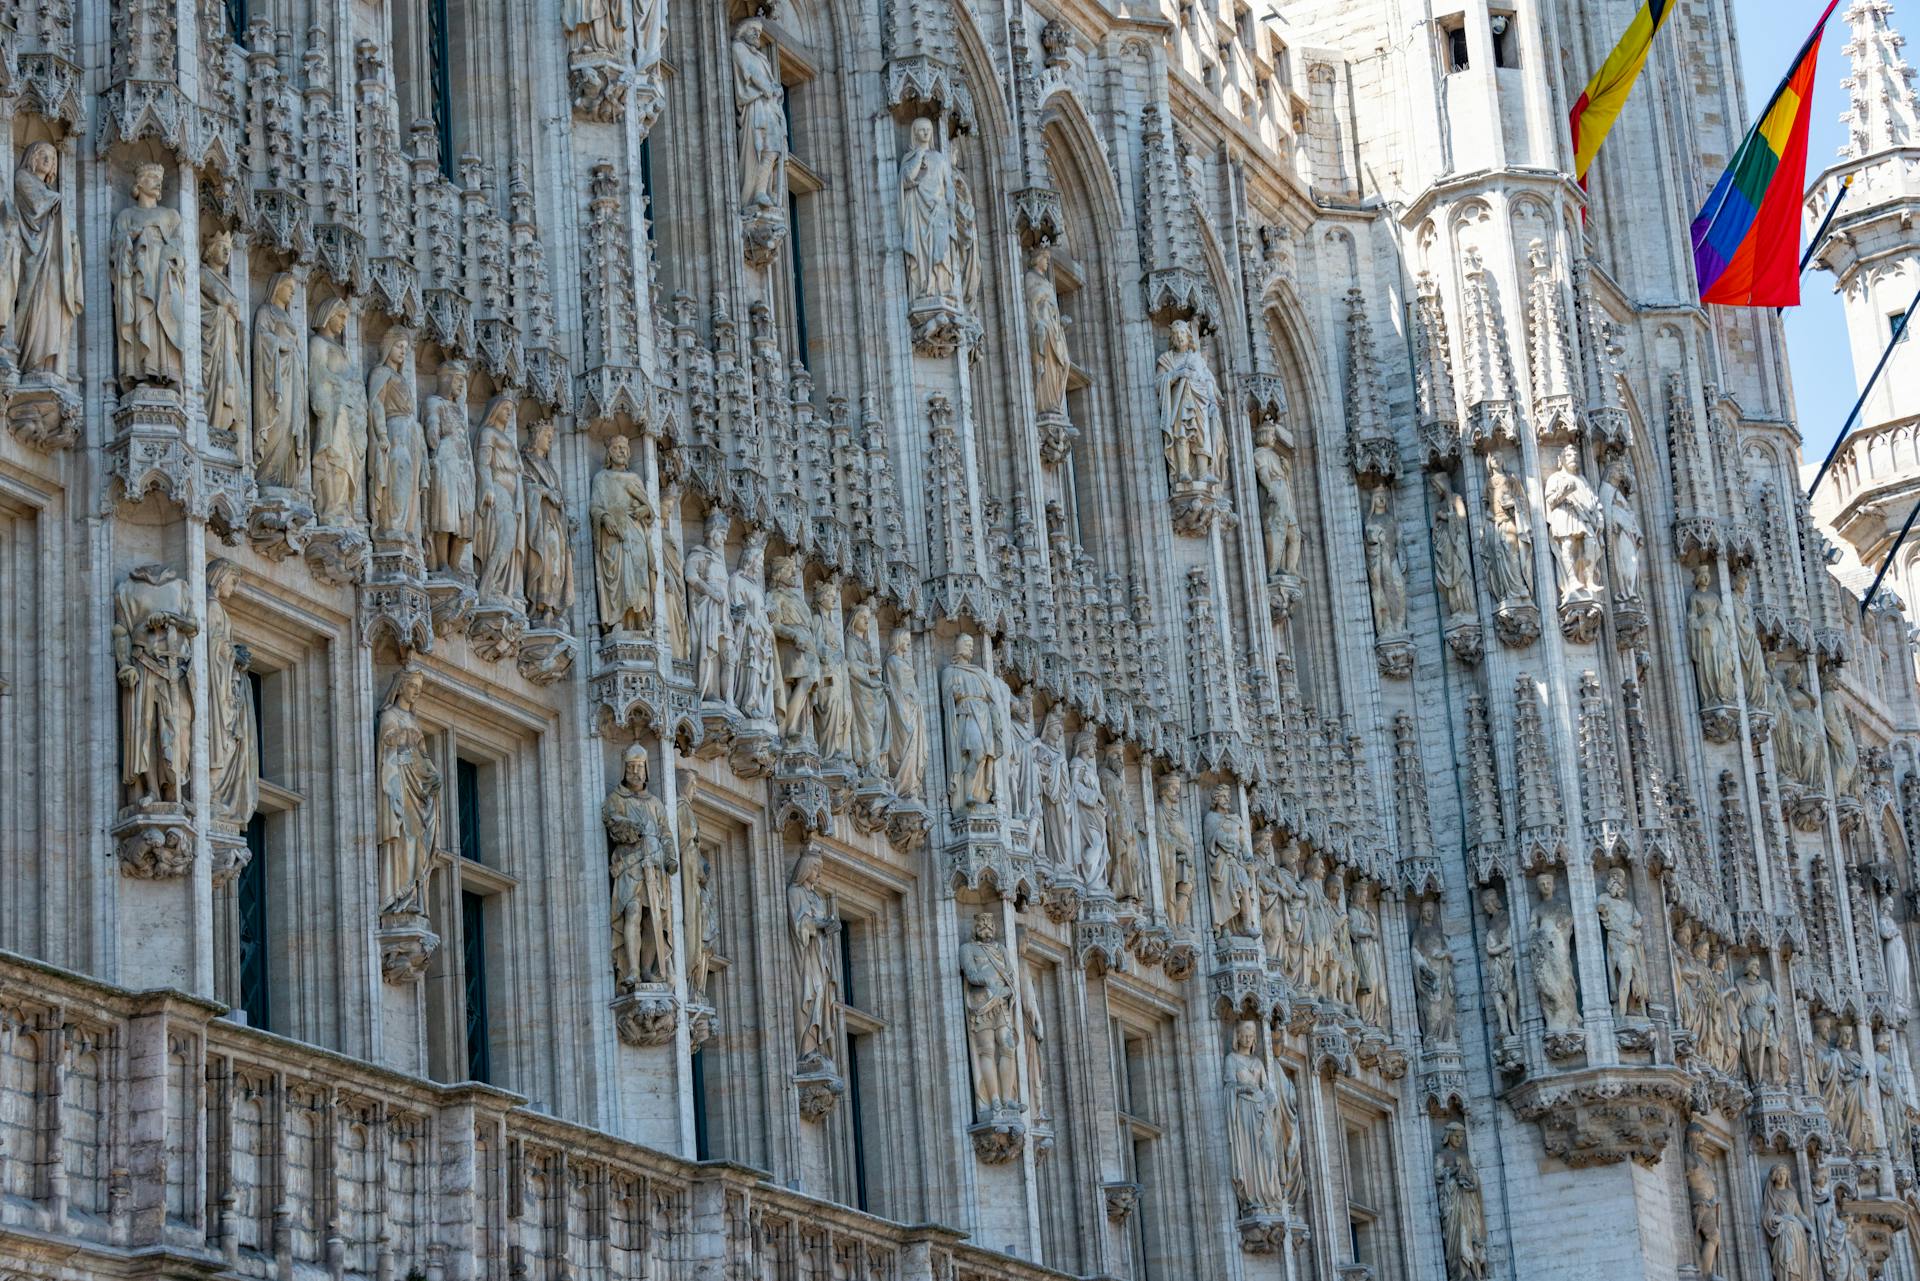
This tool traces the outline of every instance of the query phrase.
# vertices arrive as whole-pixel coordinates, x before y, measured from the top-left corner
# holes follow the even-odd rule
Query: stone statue
[[[1740,1066],[1742,998],[1738,983],[1730,971],[1730,953],[1723,946],[1714,957],[1710,972],[1710,988],[1717,1010],[1717,1027],[1714,1040],[1720,1052],[1719,1066],[1721,1071],[1730,1076],[1737,1072]]]
[[[947,153],[937,145],[935,120],[924,116],[914,119],[909,130],[910,144],[899,165],[898,183],[906,238],[909,296],[914,299],[958,299],[960,292],[958,281],[960,246],[956,215],[955,171]]]
[[[211,237],[204,250],[200,282],[201,304],[200,320],[202,396],[209,436],[230,437],[240,458],[246,459],[252,450],[249,435],[249,396],[246,365],[246,318],[244,309],[229,280],[232,241],[231,234],[222,230]]]
[[[1560,579],[1561,603],[1596,599],[1604,588],[1598,574],[1605,518],[1600,499],[1581,473],[1578,449],[1570,443],[1561,449],[1557,470],[1548,478],[1545,488],[1545,509]]]
[[[1275,900],[1272,906],[1272,920],[1263,919],[1263,933],[1269,955],[1279,959],[1283,973],[1296,983],[1304,982],[1308,902],[1301,875],[1302,852],[1298,841],[1289,839],[1280,850],[1278,859],[1271,865]]]
[[[1399,525],[1392,508],[1390,491],[1383,485],[1373,489],[1363,530],[1365,553],[1376,633],[1379,638],[1401,635],[1406,631],[1407,592],[1405,567],[1399,543]]]
[[[630,45],[631,0],[566,0],[563,18],[570,58],[577,60],[626,60]]]
[[[1436,1153],[1434,1178],[1442,1231],[1448,1281],[1485,1281],[1488,1269],[1484,1203],[1476,1168],[1468,1152],[1466,1127],[1456,1120],[1447,1125],[1440,1150]]]
[[[1250,1018],[1235,1024],[1233,1044],[1222,1064],[1227,1097],[1227,1138],[1230,1173],[1239,1214],[1243,1217],[1286,1216],[1292,1211],[1291,1189],[1297,1180],[1300,1157],[1297,1120],[1289,1101],[1274,1084],[1275,1076],[1284,1081],[1284,1072],[1271,1072],[1259,1048],[1261,1024]]]
[[[1118,902],[1137,905],[1146,900],[1145,870],[1140,855],[1141,834],[1127,776],[1124,746],[1116,742],[1108,745],[1101,759],[1100,784],[1108,828],[1109,886]]]
[[[1688,652],[1694,667],[1697,688],[1703,708],[1733,707],[1738,705],[1739,687],[1737,660],[1725,610],[1708,565],[1701,564],[1694,567],[1693,588],[1689,597],[1687,621]]]
[[[267,300],[254,312],[251,351],[252,448],[256,480],[261,487],[304,489],[308,484],[308,395],[305,344],[291,308],[297,282],[292,272],[276,272],[269,282]]]
[[[1035,1117],[1048,1116],[1045,1085],[1047,1025],[1040,1001],[1033,966],[1029,961],[1021,964],[1021,989],[1020,998],[1021,1024],[1026,1040],[1027,1073],[1026,1078],[1026,1096]]]
[[[1581,1025],[1577,985],[1572,956],[1574,925],[1570,910],[1557,893],[1557,877],[1552,871],[1543,871],[1535,879],[1540,902],[1533,914],[1528,950],[1547,1033],[1576,1031]]]
[[[1602,926],[1605,952],[1611,981],[1616,1017],[1624,1019],[1646,1013],[1647,979],[1641,930],[1641,913],[1633,901],[1624,869],[1615,868],[1608,875],[1604,892],[1596,897],[1596,912]]]
[[[188,581],[164,564],[138,565],[116,586],[112,645],[121,696],[122,779],[130,805],[181,804],[188,798],[194,702],[192,688],[192,640],[201,630]]]
[[[748,535],[737,566],[729,582],[728,598],[731,603],[734,646],[732,699],[744,718],[751,723],[769,724],[773,721],[777,675],[776,641],[768,607],[764,582],[765,532],[753,529]]]
[[[1499,889],[1488,887],[1481,891],[1481,904],[1487,919],[1484,942],[1486,980],[1494,1011],[1496,1034],[1504,1039],[1517,1036],[1519,1032],[1519,1006],[1513,938],[1504,895]]]
[[[13,233],[19,240],[18,274],[8,273],[13,299],[8,334],[22,375],[30,379],[66,380],[74,323],[83,309],[84,277],[75,223],[62,190],[58,150],[50,142],[36,141],[27,146],[17,169],[14,186]]]
[[[977,1120],[986,1121],[996,1113],[1023,1108],[1017,1064],[1019,1033],[1015,1017],[1016,983],[1012,961],[998,938],[993,914],[980,911],[973,918],[971,939],[960,945],[959,964],[965,984],[966,1023]]]
[[[1859,772],[1859,750],[1851,719],[1846,712],[1842,698],[1837,689],[1823,692],[1821,706],[1829,763],[1831,768],[1835,797],[1852,796],[1856,790]]]
[[[819,678],[814,689],[818,744],[822,757],[852,759],[853,712],[845,649],[845,636],[840,585],[837,580],[829,578],[815,584],[815,645],[819,660]]]
[[[813,695],[822,673],[815,620],[805,594],[802,567],[798,557],[789,555],[778,560],[773,567],[773,585],[768,598],[771,624],[778,642],[786,646],[779,663],[780,681],[775,687],[776,709],[785,736],[798,742],[813,742]]]
[[[1326,862],[1316,853],[1309,861],[1303,879],[1302,979],[1309,989],[1324,995],[1328,992],[1334,978],[1334,959],[1331,915],[1325,892]],[[1420,979],[1416,971],[1416,990]]]
[[[1883,894],[1878,901],[1875,917],[1876,932],[1882,946],[1886,989],[1896,1011],[1912,1008],[1913,1002],[1910,957],[1906,936],[1898,917],[1895,902],[1891,894]]]
[[[1809,791],[1824,792],[1826,759],[1825,746],[1825,729],[1812,693],[1805,687],[1802,663],[1789,657],[1775,668],[1778,716],[1774,731],[1775,757],[1783,778]]]
[[[430,483],[426,527],[428,535],[427,568],[471,580],[474,573],[473,542],[475,535],[477,484],[467,398],[470,371],[463,361],[450,358],[439,367],[439,393],[428,396],[423,407],[423,431],[430,450]]]
[[[830,1063],[838,1040],[839,990],[828,958],[827,943],[842,928],[836,908],[820,884],[824,869],[824,859],[817,849],[809,848],[798,859],[788,887],[788,910],[799,994],[797,1052],[802,1068]]]
[[[1722,1236],[1719,1187],[1697,1123],[1689,1124],[1686,1154],[1686,1177],[1694,1236],[1696,1259],[1700,1277],[1715,1277]]]
[[[1183,933],[1190,924],[1195,881],[1194,842],[1184,814],[1184,782],[1180,774],[1168,771],[1159,777],[1155,807],[1156,833],[1166,917],[1170,928]]]
[[[509,392],[493,396],[482,418],[475,441],[476,469],[480,487],[477,520],[478,592],[483,604],[520,607],[524,582],[524,520],[515,396]]]
[[[1851,1235],[1849,1224],[1840,1212],[1827,1169],[1822,1165],[1814,1165],[1812,1177],[1813,1217],[1817,1220],[1819,1257],[1825,1281],[1869,1281],[1870,1274]]]
[[[420,669],[408,663],[395,674],[378,717],[376,729],[376,764],[380,799],[376,826],[382,913],[416,915],[424,912],[424,889],[432,871],[439,840],[442,777],[427,746],[425,733],[416,716],[415,705],[426,679]]]
[[[1855,1024],[1849,1019],[1840,1024],[1837,1054],[1840,1065],[1840,1078],[1843,1107],[1839,1117],[1842,1142],[1857,1152],[1870,1152],[1877,1146],[1872,1119],[1873,1107],[1869,1097],[1870,1081],[1866,1061],[1859,1047]]]
[[[1211,907],[1215,937],[1261,937],[1259,896],[1253,873],[1251,841],[1245,822],[1229,785],[1217,784],[1211,793],[1211,807],[1203,822],[1202,838],[1209,865]]]
[[[1357,1010],[1359,977],[1356,950],[1351,932],[1351,915],[1347,900],[1347,887],[1344,873],[1335,868],[1325,879],[1325,896],[1327,901],[1332,957],[1331,978],[1329,984],[1330,994],[1336,1002],[1349,1010]]]
[[[886,753],[896,795],[902,798],[917,798],[921,794],[927,753],[927,728],[912,651],[912,634],[907,628],[897,628],[892,634],[884,671],[888,720],[886,739]]]
[[[736,111],[739,118],[743,208],[779,217],[784,215],[787,193],[787,131],[784,88],[771,54],[763,20],[750,16],[735,28],[731,47]]]
[[[728,704],[732,696],[731,681],[735,660],[731,613],[730,582],[725,553],[730,521],[726,513],[716,508],[708,513],[704,527],[704,540],[685,555],[684,574],[690,646],[695,665],[695,688],[702,702]]]
[[[945,735],[950,808],[957,817],[996,803],[997,764],[1006,747],[993,676],[974,663],[974,642],[972,636],[963,632],[957,639],[953,659],[941,672],[941,693],[946,714]]]
[[[425,437],[418,416],[415,390],[409,367],[412,340],[405,329],[391,328],[382,339],[380,361],[368,380],[367,398],[369,407],[369,492],[375,537],[417,547],[421,546],[423,505],[430,479],[427,464]]]
[[[1417,1012],[1423,1037],[1432,1046],[1457,1044],[1457,1011],[1454,977],[1454,963],[1447,937],[1439,921],[1439,903],[1432,899],[1424,899],[1419,907],[1419,921],[1412,934],[1412,958]]]
[[[1739,663],[1750,706],[1757,711],[1771,710],[1773,688],[1769,679],[1766,659],[1752,607],[1748,572],[1743,568],[1734,570],[1732,577],[1733,597],[1733,635],[1738,648]]]
[[[1293,490],[1291,464],[1279,453],[1279,433],[1272,423],[1264,422],[1256,429],[1252,468],[1259,489],[1267,567],[1269,573],[1299,577],[1303,544],[1297,506]]]
[[[977,209],[970,184],[963,172],[954,168],[954,211],[957,246],[957,264],[956,271],[961,305],[971,307],[977,297],[980,280],[980,258],[978,250],[979,223]]]
[[[1376,910],[1377,890],[1371,881],[1359,880],[1354,887],[1347,915],[1347,929],[1353,952],[1355,1005],[1362,1019],[1377,1026],[1385,1027],[1387,1019],[1387,993],[1386,960],[1380,934],[1380,925]]]
[[[1006,797],[1008,817],[1029,835],[1036,833],[1040,815],[1040,802],[1037,743],[1032,724],[1032,702],[1029,696],[1009,695],[1007,708],[1009,715],[1008,751],[1002,763],[1004,771],[1002,794]]]
[[[687,952],[685,968],[689,995],[695,1002],[706,1003],[713,962],[719,954],[719,918],[715,908],[711,863],[702,849],[697,813],[691,802],[690,776],[683,772],[675,815],[677,855],[681,871],[682,933]]]
[[[366,469],[368,412],[365,390],[352,355],[342,339],[349,314],[347,303],[335,297],[321,306],[309,344],[309,406],[313,435],[312,477],[317,521],[323,526],[350,527],[360,524],[361,488]]]
[[[525,582],[530,620],[536,628],[559,629],[575,600],[575,572],[571,548],[571,526],[558,473],[550,457],[556,426],[551,418],[538,421],[530,429],[528,442],[522,451],[521,470],[525,512]]]
[[[186,325],[186,247],[179,212],[159,205],[165,178],[164,166],[145,162],[136,168],[131,207],[122,210],[114,217],[110,261],[115,309],[119,381],[123,391],[144,383],[179,387],[184,381],[183,343]]]
[[[249,674],[249,647],[235,641],[226,603],[241,579],[239,565],[225,558],[214,558],[206,570],[209,738],[209,789],[216,819],[232,830],[243,830],[257,810],[259,795],[259,739]]]
[[[595,552],[597,598],[602,631],[646,635],[653,632],[656,576],[652,539],[655,510],[648,498],[644,480],[630,469],[631,449],[626,436],[615,436],[608,442],[605,463],[592,480],[589,514]]]
[[[1093,891],[1107,888],[1109,864],[1108,831],[1104,800],[1096,762],[1097,735],[1089,728],[1076,736],[1069,766],[1069,775],[1075,809],[1075,823],[1080,843],[1077,862],[1082,883]]]
[[[1624,601],[1637,600],[1641,593],[1641,573],[1645,539],[1638,512],[1632,496],[1635,483],[1633,473],[1624,459],[1617,459],[1608,468],[1599,490],[1600,511],[1607,538],[1610,557],[1614,599]]]
[[[1791,1166],[1783,1161],[1772,1166],[1762,1200],[1761,1227],[1768,1240],[1768,1254],[1774,1281],[1818,1281],[1814,1260],[1813,1227],[1793,1186]]]
[[[1760,958],[1756,955],[1747,957],[1742,976],[1736,984],[1740,1002],[1739,1024],[1740,1046],[1747,1076],[1756,1086],[1785,1086],[1787,1079],[1784,1038],[1779,1000],[1772,986],[1762,974]]]
[[[663,493],[659,509],[667,515],[661,538],[660,563],[663,582],[664,615],[669,651],[674,661],[691,663],[694,659],[686,594],[685,565],[682,550],[681,506],[677,492]]]
[[[1465,497],[1455,491],[1446,472],[1436,471],[1428,475],[1434,491],[1432,534],[1435,579],[1449,621],[1472,616],[1475,612],[1474,589],[1468,509]]]
[[[851,716],[852,759],[864,774],[876,774],[884,764],[887,709],[878,621],[871,601],[863,599],[856,606],[848,624],[844,649]]]
[[[1058,874],[1072,875],[1077,868],[1078,852],[1074,823],[1076,817],[1065,734],[1065,709],[1057,703],[1048,713],[1033,747],[1040,800],[1041,821],[1038,848],[1046,866]]]
[[[665,804],[650,790],[648,749],[637,741],[624,750],[622,779],[604,800],[600,816],[610,844],[612,955],[617,988],[629,993],[641,985],[673,982],[674,939],[672,923],[673,875],[679,870],[680,860]]]
[[[1486,541],[1489,586],[1500,605],[1507,606],[1531,602],[1534,583],[1532,527],[1525,492],[1505,467],[1498,452],[1487,456],[1488,481],[1485,499],[1490,527]]]
[[[1819,1096],[1823,1108],[1830,1120],[1835,1142],[1842,1147],[1847,1146],[1847,1136],[1844,1067],[1836,1042],[1833,1016],[1823,1010],[1812,1019],[1813,1035],[1807,1051],[1810,1060],[1807,1077]]]
[[[1044,243],[1029,251],[1023,285],[1028,320],[1035,391],[1035,406],[1038,414],[1065,416],[1072,365],[1067,339],[1067,322],[1062,315],[1053,276],[1051,247]]]
[[[1177,486],[1218,484],[1215,465],[1223,435],[1219,392],[1215,377],[1187,321],[1177,320],[1171,326],[1169,349],[1160,355],[1157,366],[1162,440],[1172,482]]]

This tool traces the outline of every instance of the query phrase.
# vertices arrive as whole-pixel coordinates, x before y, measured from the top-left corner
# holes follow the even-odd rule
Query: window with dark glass
[[[459,758],[456,763],[456,796],[459,851],[462,858],[482,864],[486,862],[482,846],[479,795],[479,768],[474,762]]]
[[[871,1034],[862,1030],[867,1023],[858,1016],[863,1012],[855,962],[857,935],[863,931],[863,922],[848,920],[844,924],[839,936],[842,1003],[855,1017],[847,1022],[845,1057],[845,1070],[850,1136],[849,1140],[853,1205],[864,1212],[870,1210],[867,1140],[870,1101],[863,1086],[863,1067],[870,1054]]]
[[[235,882],[236,934],[239,976],[238,1005],[245,1012],[248,1025],[264,1029],[272,1028],[269,991],[267,817],[256,812],[244,832],[250,857]]]
[[[453,148],[449,34],[447,0],[426,0],[428,59],[432,121],[438,144],[440,170],[449,180],[455,179],[456,159]]]
[[[468,1079],[484,1083],[491,1081],[485,948],[485,899],[480,895],[464,891],[461,896],[466,1054]]]

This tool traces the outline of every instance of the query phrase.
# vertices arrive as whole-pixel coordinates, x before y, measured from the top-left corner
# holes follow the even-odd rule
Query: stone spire
[[[1842,156],[1853,161],[1896,147],[1920,145],[1920,101],[1914,86],[1915,71],[1903,57],[1904,39],[1893,27],[1891,0],[1854,0],[1844,14],[1852,34],[1844,48],[1852,69],[1842,83],[1850,94],[1850,105],[1842,120],[1849,130]]]

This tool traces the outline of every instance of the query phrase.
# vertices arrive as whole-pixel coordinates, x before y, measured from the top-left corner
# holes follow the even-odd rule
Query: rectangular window
[[[1493,12],[1489,18],[1496,67],[1506,69],[1516,68],[1520,66],[1517,23],[1511,13]]]
[[[690,1068],[696,1159],[701,1161],[713,1159],[706,1090],[706,1050],[702,1048],[691,1055]]]
[[[272,1025],[269,999],[268,890],[266,816],[256,813],[247,826],[245,837],[250,856],[235,883],[236,931],[239,960],[238,1006],[246,1013],[248,1026],[270,1030]]]
[[[484,1083],[491,1082],[487,990],[485,959],[485,917],[483,896],[464,891],[461,895],[467,1079]]]
[[[1894,342],[1903,342],[1906,338],[1907,315],[1906,311],[1891,313],[1888,317],[1890,340]]]
[[[248,670],[247,677],[255,728],[256,771],[260,777],[267,778],[266,759],[264,701],[264,680],[260,671]]]
[[[250,20],[248,0],[224,0],[229,32],[235,41],[244,44],[248,25]]]
[[[1463,72],[1470,68],[1469,49],[1464,15],[1455,15],[1441,21],[1440,32],[1444,65],[1448,74]]]
[[[429,71],[432,119],[438,143],[440,170],[451,182],[455,177],[456,171],[452,140],[449,33],[447,0],[426,0],[427,11]]]
[[[644,202],[644,212],[647,237],[650,244],[656,241],[656,215],[653,181],[651,135],[642,140],[639,153],[639,173]]]
[[[846,1027],[845,1072],[850,1133],[852,1187],[855,1207],[864,1212],[870,1209],[866,1133],[866,1100],[864,1095],[861,1068],[868,1037],[856,1031],[857,1020]],[[844,1006],[858,1009],[859,1003],[854,960],[855,934],[861,928],[859,923],[849,920],[844,923],[839,936],[841,995]]]
[[[462,858],[481,864],[485,863],[481,837],[479,794],[479,767],[474,762],[459,758],[456,763],[456,798],[459,851]]]
[[[1133,1256],[1132,1277],[1137,1281],[1152,1281],[1151,1263],[1155,1234],[1149,1209],[1153,1201],[1154,1142],[1162,1133],[1148,1114],[1152,1099],[1149,1072],[1148,1040],[1145,1035],[1128,1030],[1116,1020],[1111,1024],[1115,1094],[1118,1107],[1119,1146],[1124,1158],[1126,1179],[1140,1187],[1136,1208],[1129,1220],[1129,1243]]]

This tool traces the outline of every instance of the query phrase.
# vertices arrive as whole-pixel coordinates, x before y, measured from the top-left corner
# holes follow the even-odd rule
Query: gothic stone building
[[[1680,8],[1584,193],[1568,179],[1567,106],[1633,4],[1230,0],[4,0],[0,92],[14,181],[0,221],[0,832],[0,1270],[10,1276],[470,1281],[1036,1281],[1049,1277],[1359,1281],[1914,1278],[1913,842],[1920,837],[1920,712],[1905,616],[1833,575],[1798,482],[1786,360],[1773,315],[1695,306],[1686,221],[1744,129],[1728,0]],[[1855,0],[1843,18],[1886,56],[1854,93],[1913,107],[1882,0]]]

